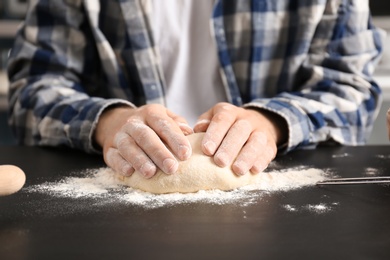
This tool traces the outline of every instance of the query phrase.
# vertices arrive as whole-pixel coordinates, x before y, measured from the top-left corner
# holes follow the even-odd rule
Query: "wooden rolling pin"
[[[4,196],[12,194],[20,190],[24,185],[26,178],[24,173],[19,167],[12,165],[0,165],[0,196]]]

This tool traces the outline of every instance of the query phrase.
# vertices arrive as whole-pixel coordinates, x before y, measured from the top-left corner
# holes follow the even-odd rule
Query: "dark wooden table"
[[[16,164],[26,172],[27,180],[25,187],[19,193],[6,197],[0,197],[0,259],[390,259],[390,186],[373,184],[361,185],[321,187],[314,186],[291,191],[266,194],[253,204],[245,206],[239,203],[220,205],[199,202],[148,209],[131,205],[110,203],[97,207],[88,199],[59,198],[45,194],[25,192],[27,187],[49,181],[54,181],[84,169],[103,166],[102,158],[71,150],[9,146],[2,146],[0,150],[0,164]],[[329,169],[342,177],[364,176],[373,171],[380,175],[390,175],[390,146],[368,146],[364,147],[323,147],[316,150],[297,151],[277,159],[276,165],[283,168],[302,166]],[[332,206],[331,210],[321,213],[302,209],[306,205],[314,205],[320,202]],[[282,205],[292,205],[303,210],[289,211]]]

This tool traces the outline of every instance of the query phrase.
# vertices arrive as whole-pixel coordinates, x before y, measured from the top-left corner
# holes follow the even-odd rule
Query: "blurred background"
[[[14,144],[15,141],[7,124],[7,100],[8,82],[6,74],[6,61],[9,50],[12,45],[14,36],[17,29],[26,12],[28,5],[28,0],[0,0],[0,145],[5,144]]]
[[[23,19],[27,9],[29,0],[0,0],[0,145],[9,144],[15,144],[15,141],[7,124],[7,100],[8,82],[5,70],[6,68],[6,59],[13,42],[13,38],[18,27]],[[367,144],[384,145],[389,145],[388,141],[386,121],[386,112],[390,107],[390,1],[371,0],[370,5],[373,16],[374,22],[380,28],[385,29],[388,33],[385,45],[385,51],[383,57],[375,74],[375,78],[383,90],[384,101],[375,124],[373,132]]]

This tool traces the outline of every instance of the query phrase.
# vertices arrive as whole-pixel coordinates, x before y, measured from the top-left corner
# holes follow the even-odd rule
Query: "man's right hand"
[[[183,118],[174,114],[163,106],[155,104],[150,104],[137,108],[133,108],[125,106],[109,108],[104,111],[100,117],[96,128],[94,138],[97,144],[101,146],[103,150],[103,154],[106,164],[117,172],[126,176],[130,176],[135,170],[139,172],[147,178],[154,176],[158,167],[165,173],[172,174],[176,172],[178,168],[178,162],[176,158],[180,160],[186,160],[191,156],[192,152],[191,146],[185,135],[191,134],[193,130]]]

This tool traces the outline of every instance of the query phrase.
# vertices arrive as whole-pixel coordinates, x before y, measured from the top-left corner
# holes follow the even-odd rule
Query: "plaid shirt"
[[[305,146],[328,142],[350,145],[364,144],[370,133],[381,102],[381,92],[372,75],[382,49],[383,32],[372,26],[367,0],[215,0],[214,11],[210,20],[220,62],[222,74],[229,102],[239,106],[255,107],[275,112],[286,120],[289,128],[289,136],[286,151]],[[92,138],[99,116],[106,107],[119,104],[137,106],[148,103],[164,103],[164,82],[157,48],[154,44],[150,17],[151,3],[146,0],[41,0],[33,2],[15,41],[9,61],[10,95],[10,123],[20,143],[31,145],[64,145],[96,153]]]

